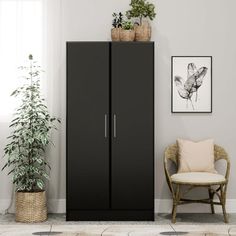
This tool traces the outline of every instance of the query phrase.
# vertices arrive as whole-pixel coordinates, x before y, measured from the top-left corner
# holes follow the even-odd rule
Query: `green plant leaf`
[[[38,188],[42,190],[43,189],[45,184],[44,183],[41,179],[37,179],[36,181]]]

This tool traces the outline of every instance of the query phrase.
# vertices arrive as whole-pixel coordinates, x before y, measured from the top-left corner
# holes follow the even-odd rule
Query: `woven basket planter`
[[[45,191],[40,191],[42,192],[16,192],[16,213],[15,217],[17,222],[31,223],[36,222],[41,222],[46,220],[47,218],[46,196],[46,195]]]
[[[120,34],[120,40],[123,41],[134,41],[135,37],[135,31],[133,30],[127,30],[121,29]]]
[[[111,37],[112,41],[120,41],[120,28],[115,28],[111,29]]]
[[[144,25],[140,26],[136,26],[135,29],[135,41],[150,41],[151,37],[151,27],[148,25]]]

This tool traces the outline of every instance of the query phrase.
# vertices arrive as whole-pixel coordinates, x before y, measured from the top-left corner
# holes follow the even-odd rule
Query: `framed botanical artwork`
[[[172,56],[171,61],[171,113],[212,113],[212,56]]]

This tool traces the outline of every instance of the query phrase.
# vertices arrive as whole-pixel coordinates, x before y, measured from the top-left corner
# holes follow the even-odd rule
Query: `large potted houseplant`
[[[8,168],[9,170],[8,174],[12,174],[12,181],[15,186],[16,196],[15,194],[16,204],[16,221],[21,222],[40,222],[47,219],[47,213],[45,189],[46,180],[49,179],[49,174],[50,166],[45,155],[45,149],[51,142],[50,134],[52,129],[56,129],[55,122],[61,122],[58,118],[52,117],[49,113],[45,102],[40,93],[40,77],[42,70],[33,59],[33,55],[29,55],[29,64],[18,68],[23,71],[23,76],[21,76],[25,82],[10,95],[20,99],[20,104],[14,115],[14,118],[11,122],[10,126],[12,130],[11,134],[8,138],[9,142],[4,149],[5,155],[4,155],[7,159],[5,164],[2,169]]]
[[[138,22],[136,22],[137,24],[135,28],[135,40],[138,41],[150,41],[151,37],[151,29],[150,25],[148,21],[143,21],[146,19],[152,20],[154,19],[156,15],[155,10],[155,5],[146,1],[147,0],[131,0],[130,7],[131,5],[131,9],[126,12],[126,14],[129,19],[134,18],[138,19]]]
[[[124,20],[122,24],[122,28],[120,32],[120,40],[123,41],[134,41],[135,35],[134,27],[131,21],[127,20]]]
[[[120,11],[118,14],[114,12],[112,15],[113,17],[112,25],[113,27],[111,30],[111,35],[112,41],[120,41],[120,30],[122,26],[123,19],[123,15]]]

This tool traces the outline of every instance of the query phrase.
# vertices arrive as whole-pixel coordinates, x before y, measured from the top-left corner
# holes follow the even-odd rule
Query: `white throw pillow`
[[[214,143],[213,139],[204,140],[204,141],[195,142],[188,140],[178,139],[177,142],[179,154],[178,152],[178,173],[191,172],[205,172],[218,173],[215,169],[214,162]]]

